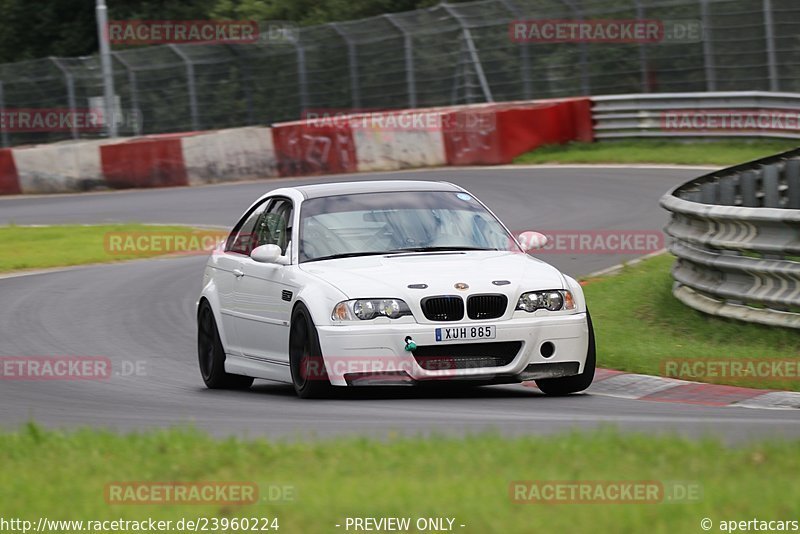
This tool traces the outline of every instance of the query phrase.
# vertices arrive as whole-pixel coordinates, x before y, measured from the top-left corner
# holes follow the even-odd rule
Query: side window
[[[273,244],[277,245],[281,248],[282,254],[286,254],[291,239],[292,229],[292,202],[286,199],[279,198],[274,200],[266,211],[259,220],[256,226],[255,233],[257,242],[256,246],[268,244]]]
[[[255,246],[256,237],[255,232],[256,225],[269,202],[265,201],[254,209],[251,213],[244,218],[231,233],[228,238],[225,249],[227,251],[241,254],[249,256],[250,253]]]

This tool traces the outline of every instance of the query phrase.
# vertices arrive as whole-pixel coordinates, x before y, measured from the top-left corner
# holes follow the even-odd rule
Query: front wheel
[[[547,395],[554,396],[561,396],[582,391],[588,388],[591,384],[594,377],[596,365],[596,355],[595,338],[590,314],[587,309],[586,315],[587,319],[589,339],[588,343],[586,361],[584,367],[584,371],[578,375],[558,378],[542,379],[534,381],[538,388]]]
[[[254,378],[226,373],[224,368],[225,354],[211,307],[205,299],[201,304],[198,313],[198,355],[201,374],[205,385],[210,389],[247,389],[252,385]]]
[[[293,385],[298,396],[305,399],[312,398],[323,398],[329,396],[332,392],[332,387],[327,376],[317,331],[309,312],[304,305],[298,304],[292,315],[291,321],[290,344],[290,366]]]

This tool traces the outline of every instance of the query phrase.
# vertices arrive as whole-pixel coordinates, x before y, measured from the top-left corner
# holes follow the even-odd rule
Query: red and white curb
[[[589,394],[628,399],[691,404],[711,406],[725,406],[768,409],[800,409],[800,392],[779,391],[686,381],[677,379],[629,373],[607,369],[597,369],[593,383],[587,391]],[[534,388],[532,381],[524,384]]]

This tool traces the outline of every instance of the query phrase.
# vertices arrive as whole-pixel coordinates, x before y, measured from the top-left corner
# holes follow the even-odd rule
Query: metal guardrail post
[[[740,176],[740,182],[742,201],[741,205],[744,207],[758,207],[757,183],[758,177],[755,171],[751,170],[743,172]]]
[[[359,109],[361,105],[360,90],[358,76],[358,66],[355,42],[352,39],[340,26],[338,23],[330,23],[330,25],[345,42],[348,52],[348,61],[351,90],[351,100],[353,108]]]
[[[452,17],[456,20],[462,29],[462,33],[476,72],[486,102],[494,102],[490,88],[482,67],[478,53],[473,40],[472,35],[462,16],[454,10],[452,6],[446,3],[440,4],[448,13]]]
[[[126,70],[128,77],[128,83],[131,96],[131,110],[133,126],[133,135],[138,136],[142,134],[142,120],[141,111],[139,105],[139,99],[137,78],[135,69],[119,54],[115,52],[111,52],[111,56],[121,63]]]
[[[10,146],[8,131],[4,126],[5,121],[0,121],[0,138],[3,148],[6,148]],[[3,83],[4,82],[0,81],[0,115],[5,115],[5,103]]]
[[[800,160],[791,160],[786,163],[785,172],[787,184],[788,199],[787,206],[791,209],[800,209]]]
[[[711,38],[711,19],[709,9],[709,0],[700,0],[701,23],[703,31],[703,45],[704,65],[706,80],[706,91],[716,91],[716,72],[714,56],[713,45]]]
[[[174,44],[168,44],[167,46],[185,63],[186,69],[187,86],[189,99],[190,112],[192,127],[193,131],[200,131],[200,126],[198,106],[196,92],[194,66],[190,58]]]
[[[763,13],[765,28],[766,49],[768,66],[770,89],[772,91],[779,91],[779,83],[777,67],[775,43],[775,39],[772,2],[771,0],[763,0]]]
[[[763,168],[762,182],[763,192],[763,207],[770,208],[776,208],[780,207],[779,187],[779,178],[777,165],[768,165]]]
[[[416,84],[415,79],[413,49],[413,43],[412,36],[390,13],[383,16],[396,28],[403,34],[404,40],[404,55],[406,74],[406,81],[408,96],[408,104],[410,108],[417,108],[417,103]]]
[[[71,72],[55,57],[50,56],[50,59],[61,72],[64,75],[67,91],[68,106],[72,115],[71,127],[71,131],[73,139],[78,139],[79,137],[76,118],[77,112],[76,100],[74,84],[74,78]]]

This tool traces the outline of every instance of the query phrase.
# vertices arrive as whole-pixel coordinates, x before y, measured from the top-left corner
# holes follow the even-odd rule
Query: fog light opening
[[[540,353],[542,357],[547,358],[552,357],[555,352],[555,346],[552,342],[548,341],[543,343],[540,347]]]

